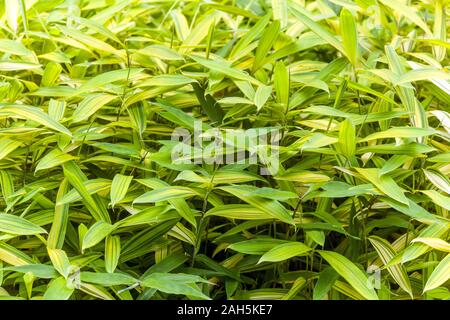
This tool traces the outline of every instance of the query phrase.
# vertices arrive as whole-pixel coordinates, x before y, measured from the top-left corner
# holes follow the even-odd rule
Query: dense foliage
[[[450,254],[449,234],[450,186],[450,81],[447,34],[446,0],[261,0],[187,1],[137,0],[2,0],[0,8],[0,299],[425,299],[450,299]],[[280,133],[279,146],[267,144],[244,152],[262,157],[270,151],[279,156],[279,169],[268,166],[269,162],[213,163],[202,157],[191,163],[173,161],[174,149],[180,145],[171,138],[176,127],[192,133],[199,119],[204,129],[246,129],[269,128]],[[214,139],[206,139],[189,149],[214,147]]]

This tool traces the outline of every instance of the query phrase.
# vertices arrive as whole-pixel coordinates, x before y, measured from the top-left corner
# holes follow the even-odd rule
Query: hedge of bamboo
[[[2,0],[0,10],[0,299],[142,299],[330,299],[450,299],[450,281],[450,196],[450,87],[447,0],[219,0],[215,1],[111,0]],[[219,141],[234,147],[240,142],[220,140],[228,131],[243,141],[253,132],[268,139],[228,150]],[[190,138],[179,142],[179,132]]]

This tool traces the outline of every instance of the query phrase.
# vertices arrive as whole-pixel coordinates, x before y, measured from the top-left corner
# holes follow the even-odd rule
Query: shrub
[[[342,1],[119,1],[85,1],[5,0],[0,2],[0,121],[0,299],[449,299],[450,157],[450,94],[446,0],[408,1],[390,0]]]

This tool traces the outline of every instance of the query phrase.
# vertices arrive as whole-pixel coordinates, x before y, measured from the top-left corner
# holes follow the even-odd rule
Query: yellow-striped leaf
[[[379,300],[377,294],[369,280],[362,270],[358,268],[355,264],[340,254],[336,252],[328,251],[319,251],[320,255],[325,259],[336,272],[340,275],[360,294],[366,299],[371,300]]]
[[[113,273],[117,266],[120,256],[121,245],[120,242],[120,236],[107,236],[105,242],[105,268],[108,273]]]
[[[446,282],[450,279],[450,254],[449,254],[442,260],[441,260],[428,279],[424,289],[423,291],[426,292],[431,290],[440,286]]]
[[[288,242],[290,243],[281,244],[274,247],[263,255],[260,259],[258,263],[267,262],[277,262],[289,259],[296,256],[303,255],[312,249],[300,242]]]
[[[385,266],[396,254],[395,249],[386,240],[376,236],[370,236],[369,240],[377,252],[380,258]],[[390,274],[400,287],[408,293],[412,298],[413,295],[410,281],[404,265],[395,265],[387,268]]]
[[[124,198],[128,190],[130,184],[133,178],[132,176],[127,176],[119,174],[116,174],[113,179],[111,186],[110,198],[111,202],[110,203],[112,207]]]
[[[21,217],[10,214],[4,213],[0,213],[0,231],[11,234],[18,235],[32,235],[36,234],[47,233],[46,230],[25,219]]]

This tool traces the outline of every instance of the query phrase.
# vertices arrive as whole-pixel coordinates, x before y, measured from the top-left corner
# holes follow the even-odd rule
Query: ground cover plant
[[[450,231],[450,152],[450,81],[447,33],[448,0],[297,0],[169,1],[147,0],[0,0],[0,299],[318,299],[450,299]],[[268,129],[278,139],[251,149],[244,146],[244,156],[256,155],[262,160],[255,163],[210,162],[223,151],[208,134],[233,130]],[[204,140],[175,142],[173,132],[193,133],[199,124]],[[189,150],[175,161],[180,144]]]

